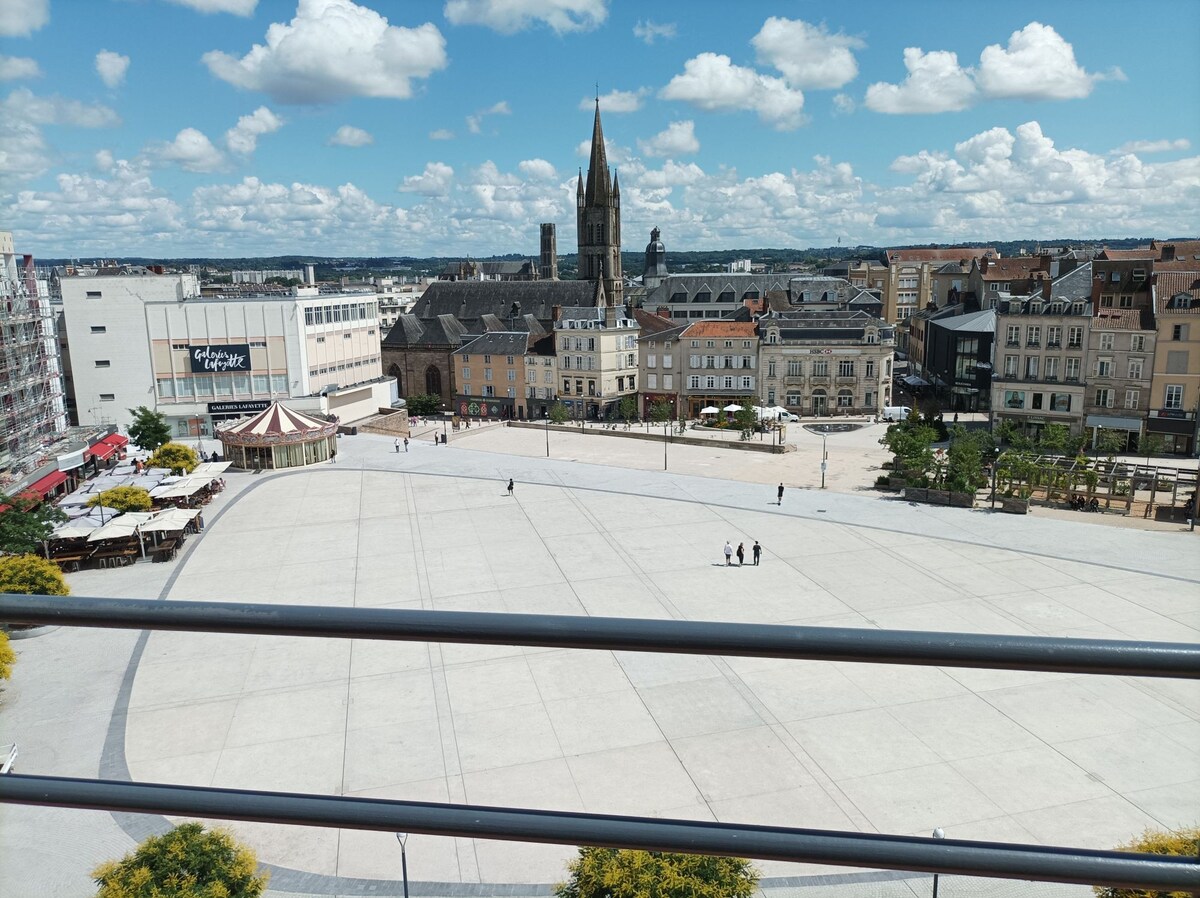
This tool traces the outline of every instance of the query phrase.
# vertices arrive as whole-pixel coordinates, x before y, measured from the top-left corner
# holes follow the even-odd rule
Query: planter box
[[[974,494],[940,490],[908,487],[903,490],[903,499],[929,504],[971,509],[974,505]]]
[[[1015,497],[997,497],[1000,510],[1005,513],[1016,514],[1028,514],[1029,508],[1029,500]]]

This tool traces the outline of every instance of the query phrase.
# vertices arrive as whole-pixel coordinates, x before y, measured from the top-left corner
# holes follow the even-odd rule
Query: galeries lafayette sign
[[[191,371],[195,373],[217,373],[233,371],[251,371],[250,350],[249,344],[227,344],[225,345],[189,345],[189,352]]]

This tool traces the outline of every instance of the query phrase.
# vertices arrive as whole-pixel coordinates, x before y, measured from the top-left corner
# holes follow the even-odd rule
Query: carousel
[[[266,409],[252,417],[240,419],[216,430],[216,437],[222,443],[222,456],[236,467],[249,470],[276,469],[302,466],[329,460],[336,452],[337,424],[314,418],[275,402]]]

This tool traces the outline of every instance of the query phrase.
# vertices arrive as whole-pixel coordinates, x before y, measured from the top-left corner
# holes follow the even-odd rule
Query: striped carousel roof
[[[291,409],[278,402],[273,402],[268,408],[250,418],[240,419],[218,430],[217,435],[222,442],[234,445],[260,445],[270,443],[297,443],[328,437],[336,432],[337,424],[320,420]]]

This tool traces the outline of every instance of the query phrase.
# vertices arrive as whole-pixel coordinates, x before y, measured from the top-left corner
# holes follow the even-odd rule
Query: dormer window
[[[778,344],[778,331],[770,331],[768,335],[768,344]]]
[[[1146,272],[1145,269],[1134,269],[1132,273],[1133,279],[1137,281],[1145,280],[1146,276]]]

